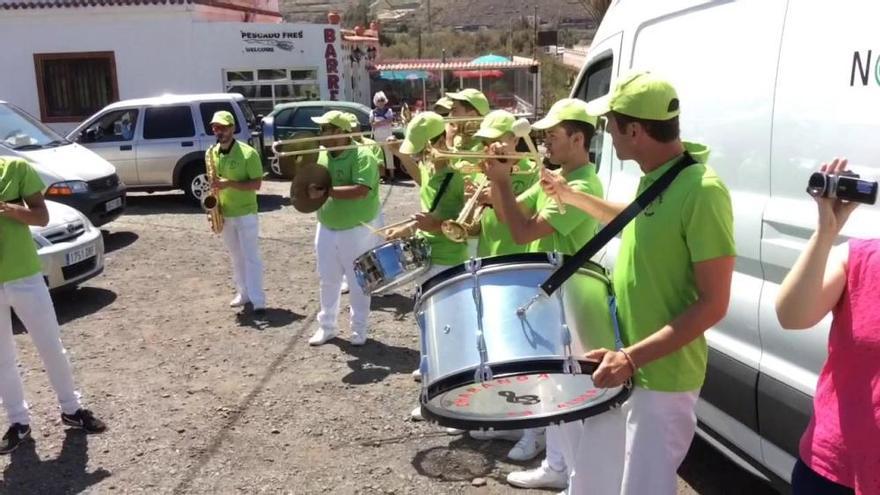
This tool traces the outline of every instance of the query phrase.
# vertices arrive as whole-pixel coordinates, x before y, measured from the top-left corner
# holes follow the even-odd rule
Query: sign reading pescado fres
[[[274,52],[276,48],[285,51],[292,51],[295,46],[293,40],[299,39],[303,39],[303,31],[287,32],[255,32],[241,31],[241,38],[244,43],[252,46],[245,46],[244,51],[250,53],[257,53]]]

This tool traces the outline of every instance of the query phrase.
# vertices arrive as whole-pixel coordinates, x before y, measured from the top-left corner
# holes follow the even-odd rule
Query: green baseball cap
[[[448,111],[452,110],[453,105],[453,100],[446,96],[444,96],[437,100],[433,107]]]
[[[472,88],[468,88],[457,92],[446,93],[446,97],[455,100],[467,102],[476,109],[481,116],[485,116],[490,110],[490,106],[487,98],[481,91]]]
[[[311,120],[315,123],[321,125],[331,125],[346,132],[351,132],[352,126],[352,122],[347,115],[349,113],[336,110],[331,110],[318,117],[311,117]]]
[[[410,155],[418,153],[425,149],[428,143],[445,132],[445,123],[443,117],[436,113],[429,111],[425,111],[418,114],[411,120],[406,129],[406,136],[401,144],[400,149],[401,153]]]
[[[482,121],[479,129],[473,136],[477,138],[492,140],[498,139],[507,133],[513,133],[513,127],[517,119],[512,113],[504,110],[495,110],[486,115]]]
[[[348,112],[343,112],[345,116],[349,121],[351,130],[355,130],[359,128],[360,127],[360,123],[356,115],[352,113]]]
[[[676,91],[669,82],[649,72],[636,72],[620,79],[609,94],[588,102],[588,110],[595,115],[603,115],[611,111],[636,118],[663,121],[671,119],[680,114],[679,101]]]
[[[555,102],[544,118],[532,124],[532,128],[538,130],[545,130],[553,127],[559,124],[563,121],[569,120],[580,121],[596,127],[597,123],[597,119],[596,114],[589,112],[587,103],[579,99],[573,98],[566,98]]]
[[[217,124],[225,126],[234,126],[235,122],[234,118],[231,112],[227,111],[218,111],[214,113],[214,114],[210,123],[212,124]]]

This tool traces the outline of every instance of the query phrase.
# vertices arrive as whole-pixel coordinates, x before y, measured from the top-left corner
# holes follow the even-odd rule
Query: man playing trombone
[[[331,178],[331,186],[328,191],[313,185],[309,187],[309,196],[315,198],[327,196],[327,200],[318,211],[318,225],[315,243],[318,273],[320,278],[320,311],[317,317],[319,326],[309,341],[310,345],[322,345],[338,335],[337,320],[343,276],[350,281],[356,280],[353,263],[358,256],[374,247],[377,240],[369,226],[377,223],[380,207],[378,195],[379,181],[379,160],[372,146],[362,146],[352,142],[352,120],[348,114],[334,110],[311,119],[320,126],[321,142],[326,148],[349,147],[319,152],[318,164],[327,167]],[[350,293],[351,345],[360,346],[366,343],[371,296],[358,288],[351,288]]]

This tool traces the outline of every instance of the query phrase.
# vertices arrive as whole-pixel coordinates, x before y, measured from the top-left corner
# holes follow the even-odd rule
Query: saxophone
[[[208,190],[204,195],[201,202],[202,208],[206,211],[211,229],[213,233],[218,234],[222,232],[224,224],[224,219],[220,210],[220,204],[218,195],[214,191],[214,185],[218,179],[217,170],[214,158],[214,150],[219,144],[209,147],[206,153],[206,172],[208,179]]]

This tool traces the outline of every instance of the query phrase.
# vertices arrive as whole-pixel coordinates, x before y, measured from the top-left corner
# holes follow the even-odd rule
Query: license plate
[[[115,198],[115,199],[108,201],[105,205],[105,211],[108,212],[121,207],[122,205],[122,198]]]
[[[68,266],[77,263],[95,256],[96,254],[96,249],[95,245],[90,245],[68,252],[66,255],[66,266]]]

